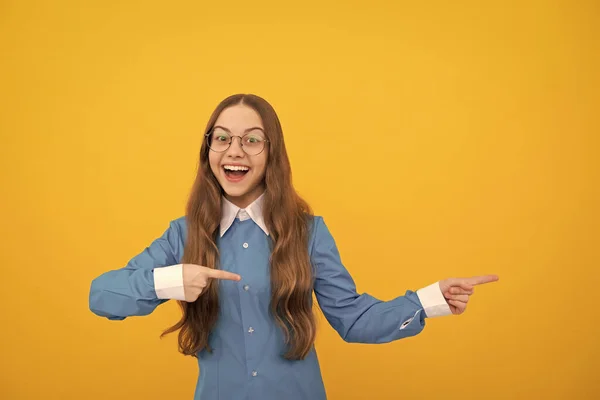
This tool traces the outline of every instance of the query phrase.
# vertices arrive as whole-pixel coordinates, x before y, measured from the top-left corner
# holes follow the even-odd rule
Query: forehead
[[[215,122],[215,125],[223,126],[233,132],[242,132],[250,128],[257,127],[264,129],[261,117],[254,109],[246,105],[240,104],[224,109]]]

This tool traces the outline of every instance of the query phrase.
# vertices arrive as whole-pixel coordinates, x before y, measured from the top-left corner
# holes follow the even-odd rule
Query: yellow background
[[[281,117],[297,189],[327,222],[338,243],[344,261],[360,289],[385,300],[446,277],[498,273],[502,281],[478,288],[465,315],[431,320],[422,335],[383,346],[345,344],[321,317],[317,346],[330,399],[600,399],[598,306],[599,258],[599,24],[600,7],[594,1],[524,2],[305,2],[43,1],[0,1],[1,262],[0,399],[190,399],[198,372],[195,360],[178,354],[174,334],[161,341],[158,334],[180,316],[176,303],[167,303],[148,317],[112,322],[96,317],[87,309],[90,280],[107,270],[119,268],[165,230],[169,221],[181,215],[194,177],[201,132],[212,109],[225,95],[253,91],[271,101]]]

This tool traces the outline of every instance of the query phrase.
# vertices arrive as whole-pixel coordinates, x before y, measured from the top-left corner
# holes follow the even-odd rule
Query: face
[[[219,151],[209,150],[209,162],[212,171],[225,193],[227,199],[241,208],[245,208],[262,194],[265,188],[264,183],[268,152],[268,144],[264,141],[266,137],[261,117],[255,110],[248,106],[240,104],[227,108],[221,112],[215,123],[211,134],[208,139],[211,148]],[[232,144],[227,148],[228,141]],[[260,149],[263,150],[256,154]]]

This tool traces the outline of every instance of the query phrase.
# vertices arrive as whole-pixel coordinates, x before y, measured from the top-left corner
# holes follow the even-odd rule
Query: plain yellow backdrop
[[[600,232],[599,207],[599,5],[594,1],[484,2],[286,2],[70,1],[0,1],[1,262],[0,399],[191,399],[198,371],[195,360],[177,353],[175,334],[160,341],[159,333],[179,318],[178,305],[169,302],[147,317],[112,322],[95,316],[87,309],[90,280],[107,270],[120,268],[166,229],[169,221],[182,215],[195,172],[202,131],[211,111],[222,98],[237,92],[254,92],[269,100],[280,114],[297,188],[329,226],[359,290],[386,300],[446,277],[497,273],[501,282],[478,288],[465,315],[429,320],[421,335],[386,345],[345,344],[321,316],[317,347],[330,399],[600,399],[600,341],[598,303]]]

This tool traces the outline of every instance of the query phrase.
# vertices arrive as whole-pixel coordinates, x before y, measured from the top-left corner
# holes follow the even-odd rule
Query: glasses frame
[[[227,151],[231,146],[235,138],[240,138],[240,146],[245,153],[250,156],[260,155],[265,150],[266,146],[270,139],[265,138],[262,140],[266,143],[263,146],[262,150],[255,154],[250,154],[244,149],[243,140],[244,137],[250,134],[250,132],[242,136],[236,135],[232,135],[227,132],[231,140],[228,144],[227,148],[221,151],[219,151],[212,149],[209,143],[210,137],[214,132],[214,128],[204,135],[207,141],[207,146],[209,150],[217,153],[223,153]]]

